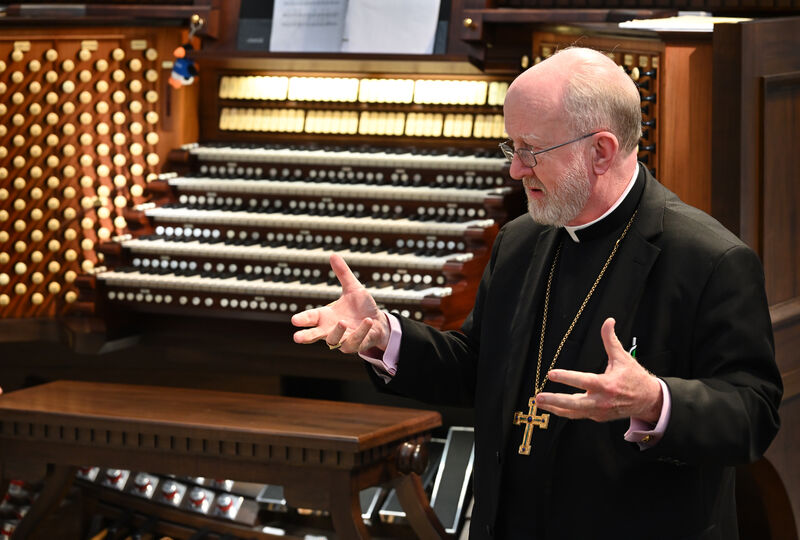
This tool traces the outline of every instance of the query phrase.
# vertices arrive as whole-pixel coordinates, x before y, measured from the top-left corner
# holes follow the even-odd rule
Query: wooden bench
[[[47,476],[43,491],[12,537],[25,539],[66,494],[79,466],[121,467],[155,473],[213,477],[282,485],[288,505],[329,511],[339,538],[352,539],[370,537],[362,520],[358,496],[361,489],[383,483],[394,484],[412,527],[420,538],[441,538],[447,536],[428,504],[416,473],[403,474],[401,462],[411,465],[433,429],[442,423],[437,412],[348,403],[189,389],[81,382],[60,381],[0,395],[0,462],[4,481],[47,464]]]

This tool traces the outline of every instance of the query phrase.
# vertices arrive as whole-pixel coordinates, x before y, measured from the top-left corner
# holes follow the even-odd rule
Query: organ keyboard
[[[486,76],[447,76],[448,80],[400,75],[349,77],[324,73],[243,75],[224,70],[219,78],[207,77],[200,93],[216,116],[202,129],[206,139],[171,151],[162,174],[148,179],[143,199],[121,208],[127,231],[100,245],[97,270],[77,279],[81,297],[72,313],[89,311],[108,320],[114,313],[147,312],[285,321],[293,311],[326,304],[338,296],[339,287],[327,263],[331,251],[340,252],[381,306],[441,328],[457,328],[468,312],[499,225],[523,211],[521,190],[507,177],[507,164],[495,144],[503,136],[501,106],[508,81]],[[361,138],[370,133],[394,140],[376,144]]]
[[[301,279],[282,280],[280,276],[265,275],[260,278],[242,277],[231,275],[216,277],[213,273],[198,272],[191,276],[156,270],[150,272],[133,270],[101,272],[98,277],[108,290],[106,296],[108,300],[133,303],[172,305],[174,299],[176,305],[201,308],[237,308],[266,311],[294,312],[331,302],[341,294],[341,288],[337,285],[313,282],[320,277],[310,272]],[[454,291],[448,287],[423,287],[417,290],[399,289],[391,283],[383,287],[366,286],[378,304],[384,306],[415,304],[427,305],[426,301],[450,297]],[[415,313],[415,318],[422,319],[422,312]],[[275,298],[282,300],[280,304],[269,300]],[[171,292],[182,295],[173,298]],[[287,304],[287,299],[296,301]]]
[[[433,220],[429,221],[404,218],[391,219],[340,215],[323,215],[304,213],[283,214],[280,209],[263,211],[200,209],[181,207],[146,208],[145,215],[157,225],[157,231],[166,227],[162,224],[173,224],[174,228],[181,224],[186,224],[188,229],[193,230],[192,226],[210,226],[209,232],[214,238],[223,228],[227,230],[226,235],[230,237],[236,236],[235,230],[256,229],[320,230],[342,232],[364,232],[368,231],[394,236],[398,239],[421,236],[430,237],[461,237],[467,235],[470,230],[482,231],[495,225],[493,220],[470,220],[459,223],[450,223]],[[359,208],[354,205],[352,209],[346,207],[346,211],[358,212]]]
[[[244,179],[231,179],[184,177],[168,179],[167,184],[181,194],[208,191],[218,193],[232,192],[250,195],[297,196],[308,196],[315,195],[331,197],[336,196],[347,198],[360,198],[380,200],[399,200],[474,203],[481,204],[488,196],[506,194],[512,190],[508,187],[485,189],[472,177],[459,182],[461,188],[447,187],[433,188],[360,184],[356,185],[332,182],[318,181],[313,183],[281,181],[259,183]],[[471,186],[475,191],[464,191]]]
[[[117,244],[102,247],[108,261],[130,265],[126,271],[104,272],[97,275],[105,296],[114,305],[134,306],[137,301],[160,311],[180,312],[182,306],[196,306],[197,310],[211,313],[221,308],[231,317],[266,315],[271,312],[291,313],[299,308],[306,309],[315,298],[327,303],[339,295],[338,283],[329,268],[329,255],[334,249],[353,267],[361,280],[384,306],[396,308],[401,314],[421,320],[425,318],[422,310],[410,308],[408,304],[422,304],[427,307],[428,320],[432,320],[433,313],[457,308],[451,306],[453,292],[464,288],[464,279],[474,279],[480,273],[482,264],[473,252],[455,250],[456,243],[451,241],[429,251],[412,246],[405,248],[377,249],[371,246],[346,248],[342,242],[315,243],[314,237],[302,238],[292,245],[268,238],[275,233],[268,233],[264,241],[243,242],[236,239],[182,237],[154,235],[123,239]],[[196,287],[194,296],[168,294],[169,289],[184,290]]]
[[[152,193],[172,202],[158,206],[146,204],[125,213],[128,224],[140,223],[149,235],[120,239],[117,246],[102,246],[108,264],[132,264],[127,271],[100,271],[97,276],[100,293],[111,307],[124,305],[135,310],[193,309],[195,313],[223,311],[240,316],[288,314],[336,299],[340,290],[326,264],[331,251],[340,251],[382,306],[442,327],[466,316],[466,310],[452,301],[453,294],[474,294],[474,277],[479,273],[498,225],[484,207],[487,199],[508,197],[515,191],[507,185],[486,189],[486,182],[469,175],[471,189],[437,185],[437,178],[394,178],[395,185],[386,182],[382,173],[356,176],[325,182],[306,181],[301,172],[286,180],[289,175],[256,168],[239,170],[239,162],[233,169],[234,178],[219,177],[220,171],[207,169],[194,176],[175,176],[153,182]],[[189,152],[229,162],[235,157],[251,163],[264,163],[268,154],[282,155],[285,163],[306,163],[313,152],[246,148],[208,149],[196,146]],[[490,162],[502,171],[503,159],[483,158],[483,166]]]
[[[115,311],[154,312],[285,321],[291,313],[330,302],[339,295],[339,286],[327,263],[331,252],[340,252],[382,307],[445,329],[457,327],[469,311],[479,277],[500,224],[521,211],[521,194],[506,176],[507,164],[497,149],[483,143],[472,147],[419,144],[410,146],[319,144],[269,144],[192,143],[170,153],[170,164],[175,170],[150,179],[146,188],[147,202],[124,208],[123,215],[130,232],[98,247],[104,259],[95,276],[77,280],[83,297],[77,305],[107,315]],[[496,86],[491,99],[501,103]]]
[[[343,151],[332,151],[324,149],[251,148],[242,148],[223,146],[201,146],[189,145],[189,153],[203,162],[259,162],[285,164],[297,164],[319,166],[348,166],[363,167],[436,169],[459,170],[484,170],[495,172],[503,167],[505,161],[502,157],[474,155],[448,155],[444,153],[421,154],[413,152],[401,152],[379,149],[368,152],[355,150]]]
[[[335,197],[343,200],[358,199],[393,201],[394,209],[400,204],[417,212],[446,212],[451,214],[483,217],[488,212],[500,222],[519,213],[520,207],[512,208],[508,201],[514,199],[508,180],[505,161],[495,149],[488,151],[484,148],[467,150],[450,148],[447,152],[436,148],[416,149],[371,147],[345,151],[341,148],[274,145],[269,147],[204,145],[187,145],[182,152],[173,152],[172,159],[199,173],[200,177],[188,174],[168,180],[161,190],[189,194],[208,191],[216,198],[219,193],[230,195],[237,192],[247,196],[250,204],[259,204],[264,195],[303,198],[314,197]],[[420,201],[437,202],[435,211],[420,205]],[[150,184],[151,191],[159,190],[159,182]],[[450,204],[448,211],[437,207],[442,203]],[[373,215],[382,210],[372,206]],[[270,182],[246,182],[258,179]]]
[[[156,236],[127,239],[120,242],[121,247],[139,256],[134,263],[137,267],[149,254],[155,266],[158,256],[165,255],[179,256],[184,255],[207,259],[217,257],[222,258],[256,260],[266,262],[294,262],[323,265],[328,263],[329,252],[321,248],[302,249],[285,246],[276,247],[259,245],[241,245],[225,243],[211,246],[206,242],[194,240],[175,241]],[[337,252],[352,263],[360,266],[369,265],[388,268],[401,267],[435,270],[440,269],[449,263],[464,263],[473,259],[473,253],[457,253],[439,256],[423,256],[418,254],[371,250],[367,253],[340,248]]]

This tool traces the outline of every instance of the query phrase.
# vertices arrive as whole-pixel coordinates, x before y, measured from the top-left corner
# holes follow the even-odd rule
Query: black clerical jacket
[[[672,400],[671,417],[662,441],[644,452],[622,438],[629,424],[628,419],[604,423],[562,419],[551,424],[553,441],[546,456],[538,456],[535,486],[540,537],[549,539],[630,538],[693,538],[730,540],[737,537],[733,466],[755,460],[764,452],[780,427],[777,409],[783,389],[775,358],[762,266],[755,253],[708,215],[681,202],[641,166],[638,181],[645,183],[635,220],[593,302],[598,302],[588,321],[587,339],[579,344],[579,370],[600,373],[608,363],[599,331],[606,317],[616,318],[616,333],[626,348],[637,337],[637,361],[667,384]],[[478,291],[474,308],[460,332],[439,332],[423,324],[401,318],[402,337],[397,375],[387,384],[375,378],[380,387],[429,402],[474,407],[476,443],[474,475],[475,504],[470,531],[470,539],[496,538],[506,444],[519,445],[523,429],[511,424],[525,362],[536,361],[535,324],[558,230],[536,224],[526,214],[506,225],[499,234]]]

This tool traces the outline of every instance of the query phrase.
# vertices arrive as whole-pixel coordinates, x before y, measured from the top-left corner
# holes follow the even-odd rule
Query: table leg
[[[449,537],[438,518],[429,504],[419,476],[415,473],[409,473],[398,477],[394,483],[398,498],[405,512],[408,521],[414,531],[421,540],[441,540]]]
[[[359,497],[359,491],[353,478],[348,475],[345,477],[341,476],[333,477],[330,495],[330,514],[332,518],[334,528],[339,538],[343,540],[365,540],[371,538],[362,519]]]
[[[45,517],[59,504],[69,489],[75,477],[78,467],[52,464],[48,466],[43,489],[15,530],[12,536],[12,540],[23,540],[28,538],[41,521]]]

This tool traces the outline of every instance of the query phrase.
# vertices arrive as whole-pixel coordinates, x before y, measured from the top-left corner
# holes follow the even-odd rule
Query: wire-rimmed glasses
[[[508,139],[498,145],[505,156],[509,163],[512,161],[515,154],[519,157],[521,161],[526,167],[531,168],[535,167],[538,163],[536,157],[538,155],[587,138],[601,132],[596,131],[581,136],[563,143],[558,144],[538,151],[526,147],[515,149],[512,140]]]

